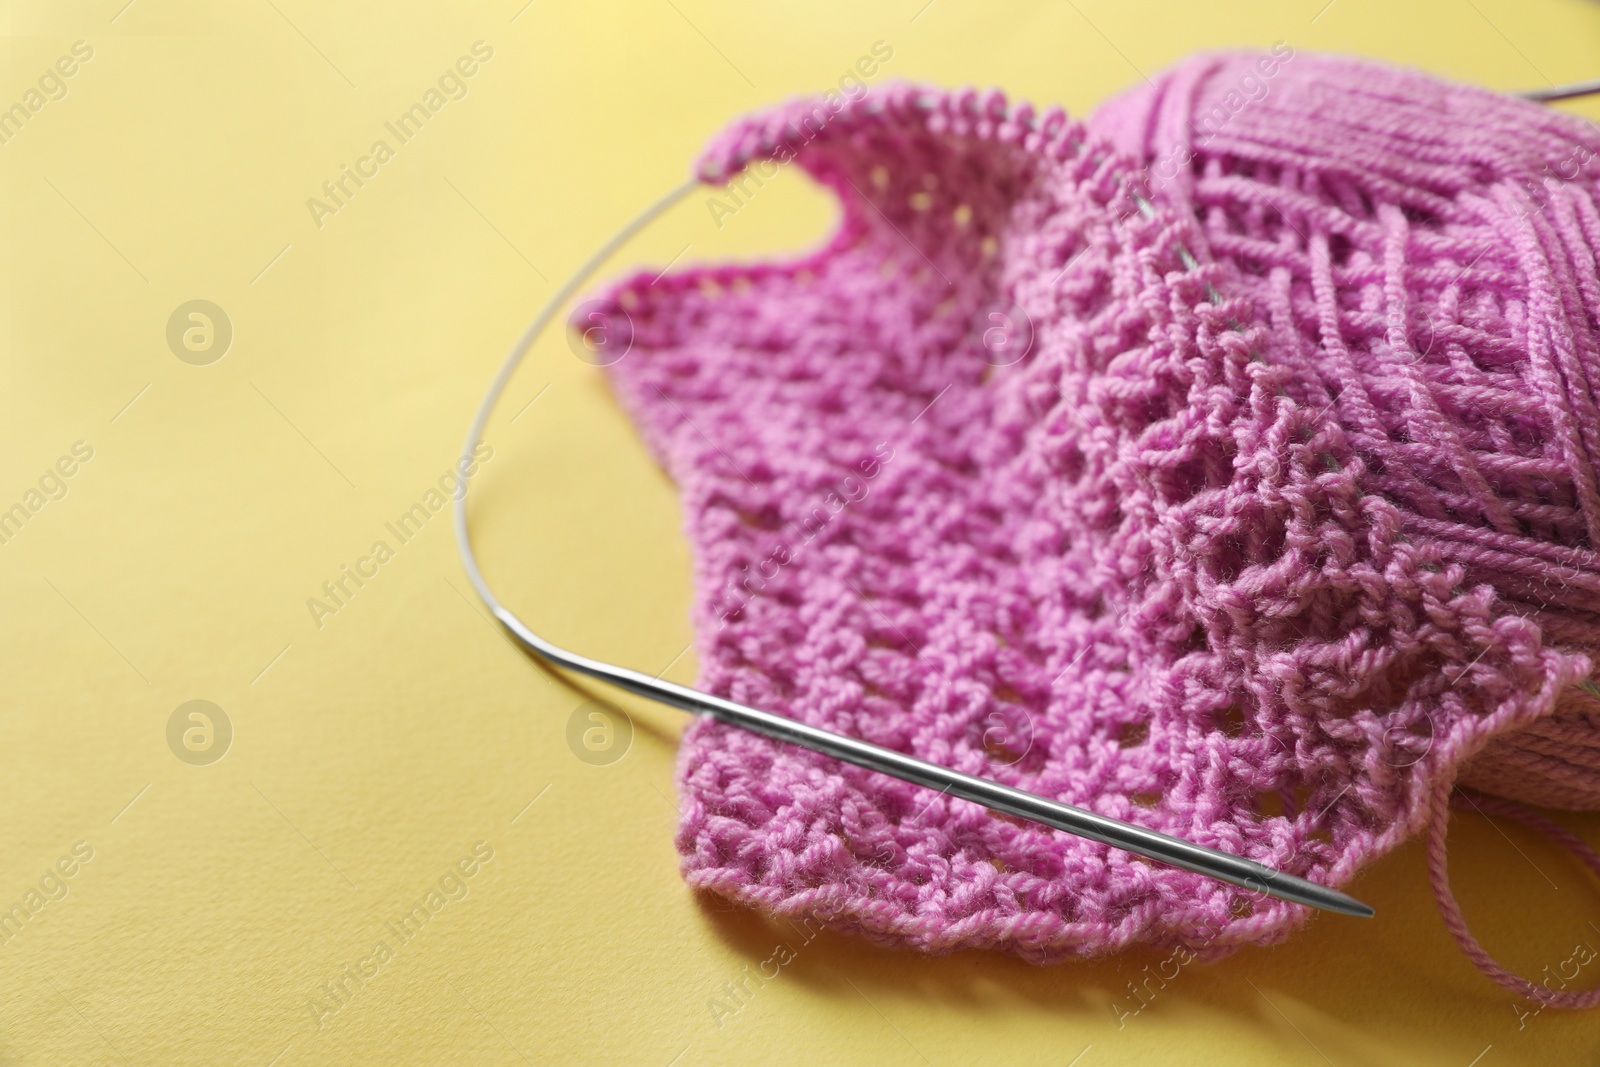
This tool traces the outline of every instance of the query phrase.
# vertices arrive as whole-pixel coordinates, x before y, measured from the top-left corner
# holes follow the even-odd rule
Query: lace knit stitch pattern
[[[702,158],[708,181],[793,161],[839,197],[843,221],[823,249],[789,262],[644,273],[614,285],[604,298],[634,338],[611,381],[680,490],[695,555],[697,644],[705,690],[1336,885],[1424,825],[1466,760],[1572,699],[1600,641],[1600,498],[1595,479],[1599,213],[1592,183],[1544,180],[1600,140],[1579,121],[1491,93],[1355,61],[1293,56],[1217,132],[1192,126],[1263,60],[1254,54],[1195,59],[1081,123],[987,94],[886,86],[833,112],[820,101],[799,101],[732,124]],[[1306,918],[1303,910],[703,719],[689,729],[680,752],[681,860],[690,885],[766,910],[933,952],[986,946],[1040,961],[1146,943],[1209,955],[1281,938]],[[1158,184],[1147,165],[1181,147],[1182,167]]]

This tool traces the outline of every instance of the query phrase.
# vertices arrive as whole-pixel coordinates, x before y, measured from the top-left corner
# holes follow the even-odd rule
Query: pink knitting
[[[1279,52],[1192,60],[1081,124],[991,95],[891,86],[850,101],[800,101],[733,124],[708,149],[700,173],[719,181],[752,164],[751,183],[791,158],[840,197],[844,220],[824,249],[793,262],[636,275],[610,291],[611,310],[632,320],[633,350],[611,370],[615,386],[680,488],[695,555],[701,688],[1338,886],[1430,821],[1465,764],[1509,732],[1573,705],[1600,642],[1600,443],[1596,186],[1571,167],[1600,153],[1600,134],[1552,110],[1382,66]],[[1285,937],[1306,911],[701,719],[682,744],[680,849],[689,884],[782,916],[806,917],[928,952],[994,947],[1040,961],[1148,944],[1212,955]]]

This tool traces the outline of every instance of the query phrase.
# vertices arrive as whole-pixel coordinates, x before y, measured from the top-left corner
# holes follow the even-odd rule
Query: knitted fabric
[[[1591,462],[1600,432],[1594,396],[1600,217],[1591,183],[1543,181],[1600,140],[1576,120],[1487,92],[1363,63],[1298,55],[1196,59],[1081,123],[991,95],[887,86],[856,100],[800,101],[735,123],[708,148],[699,172],[715,183],[751,166],[745,190],[791,159],[839,197],[843,219],[823,249],[792,261],[639,274],[611,287],[606,307],[633,337],[611,380],[680,491],[695,560],[699,685],[707,691],[1338,886],[1425,824],[1465,764],[1509,732],[1552,715],[1600,647],[1600,499]],[[1039,961],[1148,944],[1210,956],[1287,936],[1307,911],[701,718],[681,745],[679,850],[689,884],[778,915],[810,919],[929,952],[993,947]],[[1168,181],[1146,166],[1183,144],[1188,157]],[[1201,137],[1192,124],[1220,103],[1228,121]],[[1251,71],[1267,92],[1229,95]]]

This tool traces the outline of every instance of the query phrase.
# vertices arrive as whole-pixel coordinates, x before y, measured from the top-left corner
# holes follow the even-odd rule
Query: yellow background
[[[1529,1015],[1464,960],[1439,922],[1415,844],[1378,863],[1352,886],[1378,919],[1319,918],[1287,944],[1188,968],[1119,1029],[1116,1011],[1155,956],[1043,968],[985,955],[918,959],[825,931],[810,942],[684,889],[672,845],[677,712],[634,703],[632,749],[609,767],[581,763],[564,740],[573,708],[600,695],[536,668],[495,631],[469,592],[442,514],[318,629],[305,602],[367,548],[445,472],[490,372],[535,306],[618,225],[683,177],[701,142],[734,114],[833,83],[879,39],[895,50],[879,77],[990,85],[1077,112],[1195,48],[1249,44],[1360,52],[1507,89],[1600,76],[1600,5],[1570,0],[1223,2],[1161,6],[909,0],[751,5],[696,0],[435,4],[66,0],[1,5],[0,107],[10,105],[80,38],[95,54],[0,152],[4,337],[0,373],[0,509],[16,502],[79,439],[95,454],[0,553],[0,910],[16,903],[80,840],[95,854],[0,952],[0,1062],[11,1063],[807,1063],[1012,1063],[1569,1064],[1600,1060],[1600,1012]],[[509,390],[473,500],[484,566],[506,600],[549,635],[578,649],[691,683],[689,560],[672,487],[652,464],[595,370],[548,336]],[[1477,931],[1500,958],[1534,976],[1600,937],[1600,891],[1578,865],[1531,834],[1470,817],[1452,832],[1455,883]],[[801,248],[827,230],[832,206],[790,175],[717,230],[697,196],[631,245],[610,269]],[[305,205],[478,39],[495,49],[468,86],[319,229]],[[481,840],[495,858],[320,1027],[309,1004],[405,910]],[[167,745],[168,716],[191,699],[215,701],[236,731],[229,752],[209,767],[184,764]],[[221,361],[193,367],[167,349],[168,315],[197,297],[225,308],[235,336]],[[717,1024],[708,1005],[784,942],[797,957]],[[1600,842],[1600,818],[1569,817],[1565,823]]]

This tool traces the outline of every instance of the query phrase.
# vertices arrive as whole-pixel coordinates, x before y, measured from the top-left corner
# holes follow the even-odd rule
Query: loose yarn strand
[[[1427,832],[1429,878],[1445,925],[1464,954],[1483,973],[1509,991],[1546,1006],[1574,1009],[1600,1007],[1600,987],[1583,990],[1554,989],[1548,984],[1535,983],[1505,968],[1495,960],[1472,934],[1449,883],[1446,849],[1446,839],[1451,807],[1468,807],[1487,817],[1494,814],[1518,822],[1546,836],[1571,851],[1594,874],[1600,877],[1600,855],[1581,838],[1520,804],[1484,794],[1474,794],[1445,783],[1435,792],[1433,813]]]

